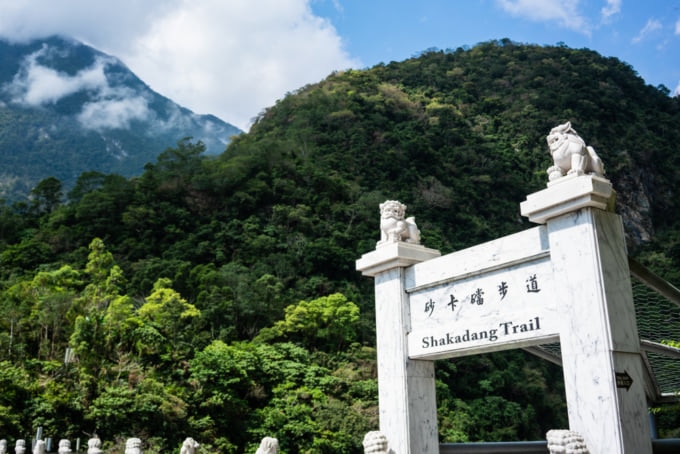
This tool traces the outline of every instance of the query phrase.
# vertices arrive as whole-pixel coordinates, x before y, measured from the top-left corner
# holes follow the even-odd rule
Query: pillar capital
[[[526,200],[520,204],[521,214],[533,222],[544,225],[548,220],[579,209],[589,207],[596,208],[608,211],[613,211],[615,200],[615,192],[610,181],[606,178],[594,175],[570,175],[549,183],[546,189],[528,195]]]
[[[361,271],[364,276],[375,276],[378,274],[395,268],[406,267],[437,257],[441,255],[440,251],[423,246],[419,244],[415,244],[399,241],[400,242],[387,243],[379,245],[375,250],[362,255],[360,259],[356,260],[356,270]]]

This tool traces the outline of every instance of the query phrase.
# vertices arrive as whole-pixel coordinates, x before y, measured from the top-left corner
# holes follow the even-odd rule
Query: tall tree
[[[61,204],[64,196],[62,188],[62,182],[58,179],[54,177],[48,177],[39,182],[31,191],[30,195],[32,200],[31,207],[37,214],[43,214],[52,212],[57,207]]]

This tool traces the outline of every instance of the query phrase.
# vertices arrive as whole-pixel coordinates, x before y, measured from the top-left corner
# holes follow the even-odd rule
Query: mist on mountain
[[[0,69],[0,156],[5,164],[0,172],[0,197],[11,200],[24,198],[38,182],[47,177],[56,177],[69,189],[81,173],[91,171],[120,174],[129,177],[141,174],[146,164],[154,161],[161,152],[186,137],[203,142],[208,156],[222,153],[232,137],[242,132],[236,127],[212,115],[199,115],[155,92],[126,67],[120,60],[69,38],[51,37],[24,43],[17,43],[0,40],[0,58],[3,63]]]

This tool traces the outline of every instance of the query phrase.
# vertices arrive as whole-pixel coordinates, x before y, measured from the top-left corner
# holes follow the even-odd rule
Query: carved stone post
[[[549,430],[546,435],[550,454],[589,454],[589,451],[581,435],[576,432],[568,430]]]
[[[381,205],[382,218],[381,223],[382,239],[375,251],[363,255],[356,263],[356,267],[363,275],[375,277],[376,328],[378,365],[380,430],[388,440],[391,454],[437,454],[439,450],[433,361],[410,360],[408,356],[407,334],[410,330],[410,320],[408,298],[404,286],[404,269],[411,265],[439,256],[440,252],[415,243],[405,241],[404,236],[409,230],[413,233],[410,238],[419,237],[413,221],[403,219],[403,209],[396,218],[387,212],[388,202],[399,203],[389,201]],[[413,227],[405,225],[409,221]],[[402,232],[395,236],[394,232]]]
[[[15,449],[15,454],[24,454],[26,451],[26,443],[24,439],[18,439],[16,440]]]
[[[62,439],[59,441],[58,454],[69,454],[72,452],[70,440],[66,439]]]
[[[88,441],[88,445],[87,454],[102,454],[102,451],[103,452],[101,448],[102,444],[100,439],[96,436],[94,437],[89,439]]]
[[[362,443],[364,448],[364,454],[388,454],[388,441],[384,434],[379,431],[371,431],[365,435]]]
[[[132,438],[128,438],[126,442],[125,454],[142,454],[142,452],[141,448],[142,444],[141,439],[134,437]]]

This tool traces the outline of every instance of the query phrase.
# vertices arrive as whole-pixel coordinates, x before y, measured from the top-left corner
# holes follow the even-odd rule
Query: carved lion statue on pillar
[[[69,454],[72,452],[71,447],[70,440],[66,439],[62,439],[59,441],[58,450],[58,454]]]
[[[24,454],[26,450],[26,443],[24,439],[18,439],[16,440],[15,449],[15,454]]]
[[[364,454],[384,454],[388,453],[388,441],[385,435],[379,431],[373,431],[366,433],[362,443],[364,448]]]
[[[554,127],[546,137],[550,152],[552,156],[554,165],[547,169],[549,181],[553,181],[567,175],[580,175],[591,174],[599,176],[604,176],[604,167],[602,162],[594,150],[592,146],[586,146],[585,142],[576,132],[572,127],[570,122]]]
[[[37,440],[34,447],[33,448],[33,453],[36,454],[46,454],[46,442],[43,440]]]
[[[126,454],[142,454],[142,449],[141,451],[142,444],[141,439],[135,437],[133,438],[128,438],[126,442],[125,453]]]
[[[590,454],[582,436],[577,432],[569,430],[549,430],[546,435],[550,454]]]
[[[189,437],[184,440],[180,452],[180,454],[196,454],[197,450],[200,446],[198,442],[196,442],[193,438]]]
[[[95,436],[91,438],[90,438],[87,443],[88,445],[87,454],[100,454],[103,452],[101,448],[102,444],[102,443],[99,437]]]
[[[405,218],[405,213],[407,206],[395,200],[389,200],[379,205],[381,216],[380,224],[381,234],[381,238],[377,245],[402,241],[415,244],[420,244],[420,232],[416,225],[414,217]]]
[[[264,437],[261,441],[260,445],[255,454],[278,454],[279,444],[277,438],[268,437]]]

